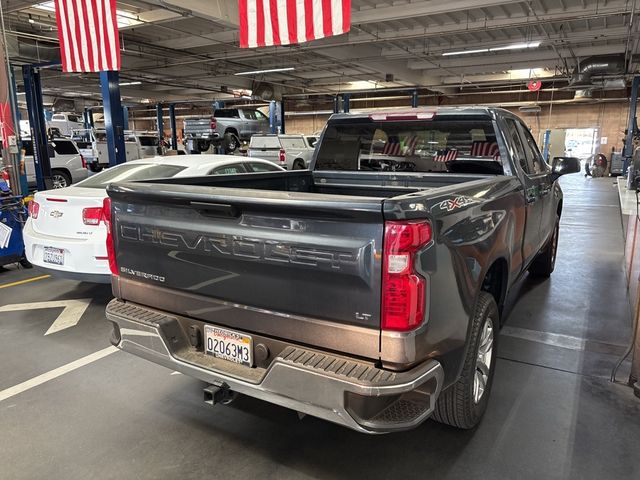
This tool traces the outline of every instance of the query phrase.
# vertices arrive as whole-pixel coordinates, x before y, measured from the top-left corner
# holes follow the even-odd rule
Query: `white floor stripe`
[[[0,402],[57,378],[65,374],[92,363],[118,351],[117,347],[111,346],[88,355],[72,362],[40,375],[21,383],[6,389],[0,392]]]
[[[577,337],[567,335],[544,332],[508,326],[504,326],[500,332],[501,335],[508,336],[559,347],[575,350],[584,350],[586,342],[584,339]]]

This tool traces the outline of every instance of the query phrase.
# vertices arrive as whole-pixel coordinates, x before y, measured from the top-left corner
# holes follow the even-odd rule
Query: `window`
[[[307,139],[308,145],[313,148],[314,148],[317,142],[317,138],[316,137],[308,136]]]
[[[537,146],[528,128],[525,125],[521,124],[520,125],[524,139],[524,148],[530,172],[534,174],[546,173],[547,166],[543,161]]]
[[[70,141],[56,140],[51,142],[55,152],[60,155],[75,155],[79,153],[75,145]]]
[[[67,119],[68,119],[69,122],[80,123],[81,123],[81,121],[78,116],[74,115],[68,115]]]
[[[149,147],[150,146],[158,146],[159,144],[159,138],[154,136],[139,136],[140,145],[143,146]]]
[[[209,175],[224,175],[237,174],[246,173],[246,171],[241,164],[235,164],[231,165],[227,165],[216,168],[209,172]]]
[[[479,115],[475,118],[452,115],[442,115],[428,121],[392,121],[352,120],[331,124],[326,130],[318,152],[316,170],[351,170],[374,171],[504,174],[494,127],[491,118]]]
[[[65,119],[64,115],[60,114],[56,114],[52,116],[52,120],[59,120],[64,121]]]
[[[214,111],[214,118],[239,118],[239,113],[237,109],[219,109]]]
[[[257,120],[258,118],[255,110],[243,110],[243,114],[246,119],[253,120]]]
[[[22,147],[25,151],[25,156],[33,156],[34,154],[33,144],[32,140],[23,140],[22,143]]]
[[[158,178],[171,178],[187,168],[183,166],[148,164],[125,163],[117,166],[112,167],[92,176],[75,185],[86,188],[105,188],[109,183],[131,181],[146,180]]]
[[[278,171],[282,170],[275,165],[275,164],[256,162],[248,162],[249,168],[250,166],[251,171],[256,172],[266,172]]]
[[[258,110],[255,111],[257,121],[258,120],[268,120],[268,117],[262,112]]]
[[[523,145],[518,130],[517,125],[515,120],[511,118],[506,118],[505,122],[507,129],[507,136],[509,142],[514,149],[512,153],[515,162],[519,164],[522,170],[526,173],[531,173],[528,166]]]

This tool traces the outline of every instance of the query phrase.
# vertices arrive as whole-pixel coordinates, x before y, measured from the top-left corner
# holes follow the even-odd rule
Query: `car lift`
[[[22,69],[31,133],[34,149],[34,156],[35,170],[38,190],[52,189],[52,173],[47,138],[47,131],[43,103],[40,71],[45,68],[59,66],[61,62],[51,62],[47,63],[22,65]],[[100,76],[109,159],[109,165],[112,166],[126,162],[124,139],[125,117],[121,103],[119,87],[119,74],[115,71],[100,72]],[[85,126],[94,124],[90,109],[85,109],[84,118]]]

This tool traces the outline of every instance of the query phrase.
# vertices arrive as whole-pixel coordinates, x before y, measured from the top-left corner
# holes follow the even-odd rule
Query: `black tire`
[[[19,263],[22,267],[26,269],[30,269],[34,267],[33,266],[26,258],[27,257],[22,257],[24,258],[20,259]]]
[[[499,311],[493,296],[485,292],[481,292],[478,299],[471,322],[471,327],[469,345],[461,375],[458,381],[442,392],[437,401],[433,419],[441,423],[462,429],[470,429],[475,427],[480,421],[486,411],[494,376],[499,323]],[[489,363],[488,368],[481,368],[479,360],[479,350],[484,339],[485,325],[491,330],[491,351],[488,358]],[[476,372],[478,372],[484,381],[484,389],[476,396]],[[481,372],[486,372],[486,376]]]
[[[240,144],[238,137],[232,133],[226,133],[224,136],[224,147],[226,152],[231,153],[235,152],[239,148]]]
[[[63,170],[54,169],[52,172],[52,180],[53,186],[52,188],[56,189],[68,187],[72,184],[72,180],[69,174]]]
[[[302,159],[297,159],[295,160],[294,160],[292,168],[294,170],[302,170],[306,168]]]
[[[548,278],[554,270],[557,253],[557,249],[559,234],[559,226],[560,220],[559,216],[556,216],[556,221],[552,237],[542,251],[540,251],[528,269],[531,275],[538,277]]]
[[[93,162],[89,164],[89,170],[94,173],[98,173],[103,170],[103,168],[100,164],[96,162]]]

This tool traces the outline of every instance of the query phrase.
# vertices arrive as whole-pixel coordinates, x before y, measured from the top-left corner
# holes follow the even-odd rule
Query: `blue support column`
[[[171,146],[173,150],[178,150],[177,139],[177,130],[176,125],[175,108],[175,104],[169,104],[169,116],[171,132]]]
[[[551,134],[551,130],[546,130],[544,134],[543,141],[543,157],[546,162],[549,162],[550,138]]]
[[[34,161],[37,185],[38,190],[46,190],[52,188],[51,169],[46,132],[46,125],[44,113],[40,75],[39,71],[31,65],[24,65],[22,68],[23,72],[26,100],[34,152]]]
[[[346,93],[342,95],[343,103],[343,112],[345,113],[349,113],[350,109],[350,96],[352,96],[348,93]]]
[[[271,100],[269,103],[269,117],[270,129],[270,133],[274,134],[277,133],[277,123],[276,104],[275,100]]]
[[[119,75],[117,71],[101,71],[100,76],[104,110],[104,120],[106,129],[107,143],[109,158],[109,165],[114,166],[126,162],[126,155],[124,139],[124,125],[119,86]]]
[[[340,99],[339,95],[335,95],[334,98],[333,114],[338,113],[339,113],[341,109],[340,106]]]
[[[88,130],[92,128],[92,114],[91,109],[85,107],[83,115],[84,128]]]
[[[637,129],[637,118],[636,114],[637,110],[637,105],[640,87],[640,76],[635,76],[632,83],[632,87],[630,103],[627,133],[623,150],[624,165],[623,170],[623,175],[625,175],[633,157],[633,139]]]
[[[212,108],[215,110],[224,108],[224,103],[225,102],[218,100],[212,104]]]
[[[285,132],[285,105],[284,98],[280,103],[280,117],[281,133],[284,134]]]
[[[163,140],[164,134],[163,111],[163,109],[162,104],[157,104],[156,107],[156,111],[157,127],[158,137]]]
[[[418,91],[417,89],[412,91],[411,100],[411,107],[414,108],[418,108],[419,104],[419,98]]]
[[[19,125],[20,119],[20,112],[18,108],[17,93],[14,68],[10,64],[9,71],[11,86],[10,92],[12,105],[11,106],[15,132],[16,136],[19,155],[18,160],[24,167],[19,169],[18,174],[20,181],[20,193],[23,195],[27,195],[29,190],[26,174],[26,165],[24,164],[25,160],[22,156],[22,143],[20,135],[20,129]]]
[[[123,126],[124,130],[128,130],[129,128],[129,113],[127,105],[122,107],[123,115]]]

